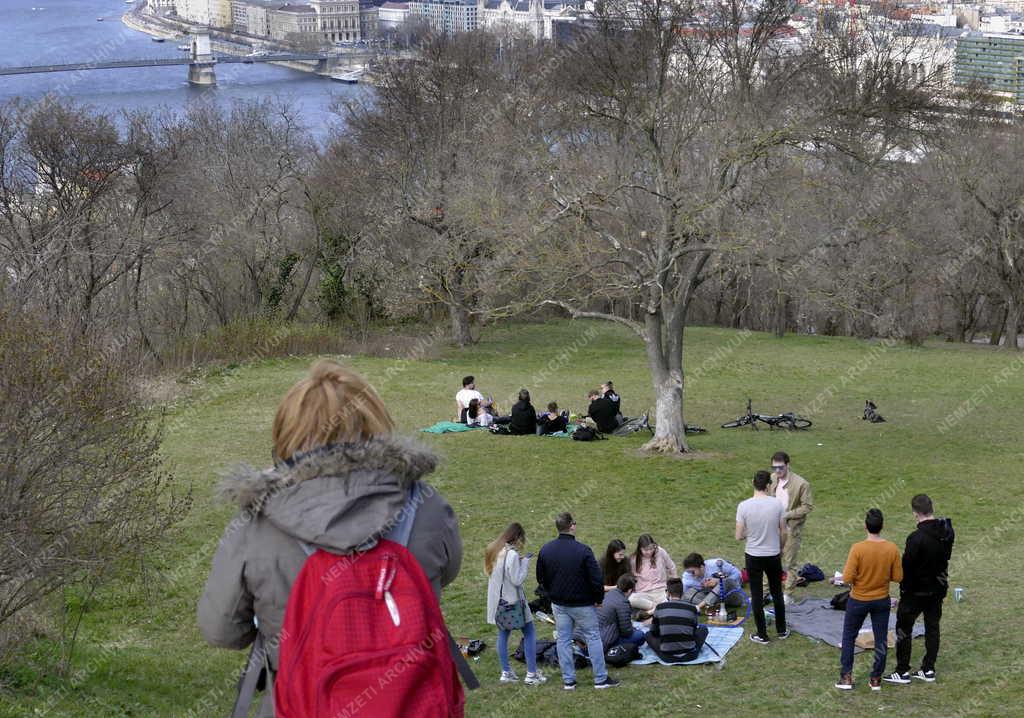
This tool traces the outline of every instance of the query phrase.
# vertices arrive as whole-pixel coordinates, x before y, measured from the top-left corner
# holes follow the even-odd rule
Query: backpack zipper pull
[[[390,591],[386,590],[384,593],[384,599],[393,623],[396,627],[400,626],[400,614],[396,603]]]

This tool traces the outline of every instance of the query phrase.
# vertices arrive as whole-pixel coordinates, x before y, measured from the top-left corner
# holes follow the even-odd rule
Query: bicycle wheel
[[[744,417],[739,419],[722,424],[721,428],[725,429],[741,427],[752,422],[746,417]]]
[[[812,421],[807,419],[797,417],[793,420],[792,425],[792,429],[807,429],[812,425]]]

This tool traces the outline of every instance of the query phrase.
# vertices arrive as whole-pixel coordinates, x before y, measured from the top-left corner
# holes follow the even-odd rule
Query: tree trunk
[[[471,334],[469,313],[462,306],[454,304],[450,304],[449,309],[452,331],[452,340],[460,347],[471,346],[474,342]]]
[[[780,339],[784,337],[787,329],[788,305],[789,298],[784,292],[780,291],[777,295],[776,300],[775,312],[773,324],[773,328],[775,337]]]
[[[1008,314],[1008,309],[1004,304],[999,321],[994,324],[992,332],[990,336],[990,345],[998,346],[1002,336],[1003,328],[1007,320]]]
[[[1010,296],[1007,301],[1006,310],[1006,322],[1004,348],[1011,350],[1016,351],[1020,348],[1018,339],[1021,320],[1021,304],[1017,301],[1016,297]]]
[[[688,452],[689,448],[686,442],[683,412],[683,393],[682,366],[670,366],[666,357],[674,352],[665,352],[662,345],[660,321],[649,321],[645,344],[656,397],[654,423],[655,434],[642,448],[647,452],[667,454],[676,454]],[[669,341],[683,342],[681,334],[679,338],[669,337]]]

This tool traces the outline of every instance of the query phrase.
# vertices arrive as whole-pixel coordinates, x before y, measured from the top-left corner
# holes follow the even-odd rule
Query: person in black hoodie
[[[901,582],[896,625],[896,647],[897,663],[895,672],[885,678],[886,683],[909,684],[913,677],[929,683],[935,681],[935,664],[939,650],[942,604],[948,589],[948,566],[954,541],[954,533],[949,519],[936,519],[933,514],[933,503],[927,495],[920,494],[913,497],[911,505],[918,527],[907,538],[902,560],[904,578]],[[913,624],[922,612],[924,616],[925,636],[925,654],[919,670],[911,675],[910,670]]]
[[[612,404],[619,424],[624,423],[624,418],[621,412],[621,397],[617,393],[614,388],[612,381],[610,380],[601,385],[601,389],[603,398],[608,399]]]
[[[587,414],[594,422],[597,426],[598,430],[604,433],[609,434],[615,431],[619,425],[618,415],[613,402],[609,399],[603,396],[596,390],[591,390],[588,395],[589,405]]]
[[[518,397],[518,402],[512,407],[509,424],[509,429],[512,434],[523,435],[532,435],[537,433],[537,415],[536,411],[531,403],[530,394],[525,388],[520,390]]]

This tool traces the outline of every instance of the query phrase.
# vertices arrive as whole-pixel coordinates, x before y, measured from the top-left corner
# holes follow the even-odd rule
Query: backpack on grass
[[[372,706],[370,713],[376,718],[399,717],[461,718],[464,713],[464,695],[439,603],[420,564],[406,547],[419,501],[419,483],[414,483],[396,526],[364,554],[337,555],[303,545],[309,555],[290,591],[281,635],[279,669],[274,688],[275,710],[277,718],[326,718],[350,713],[355,706]]]
[[[588,441],[603,440],[605,437],[596,429],[592,427],[584,425],[580,425],[572,434],[572,439],[578,441]]]

